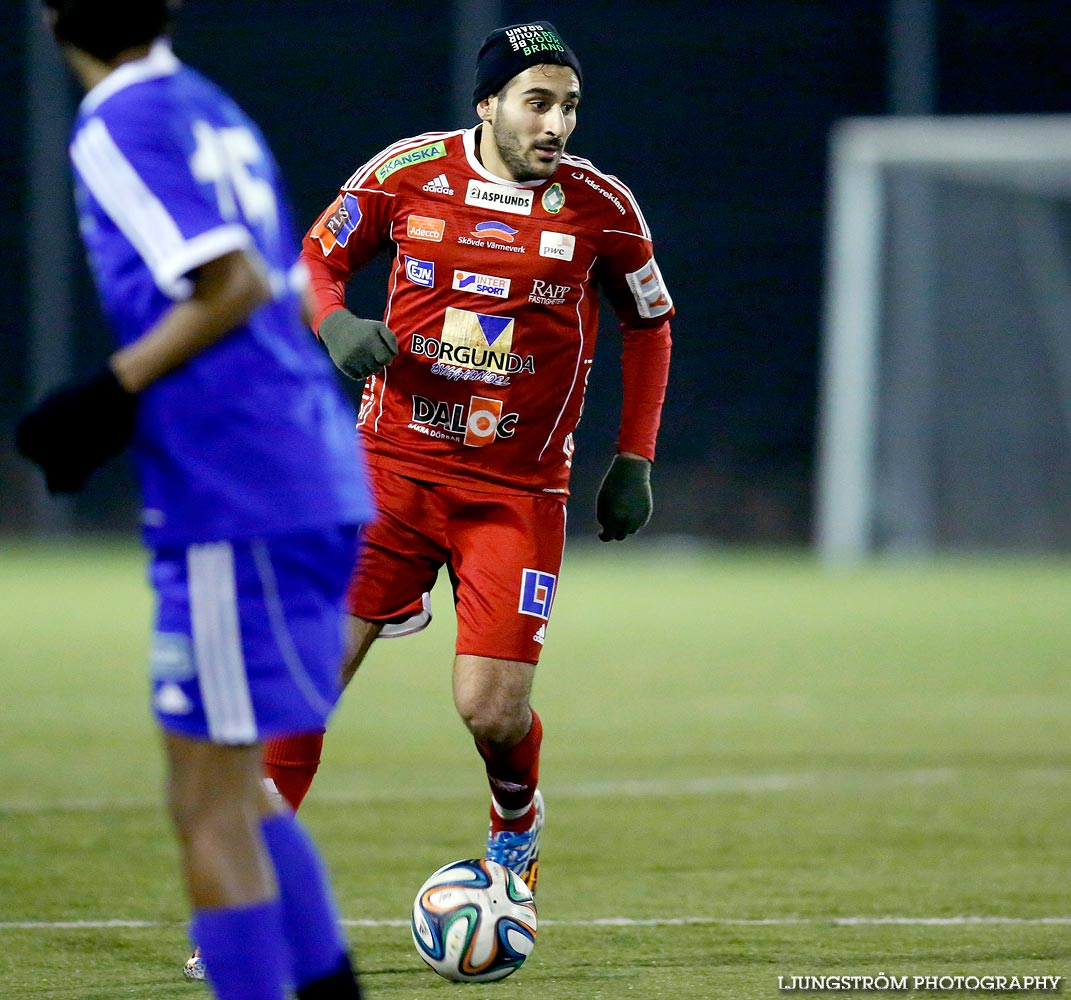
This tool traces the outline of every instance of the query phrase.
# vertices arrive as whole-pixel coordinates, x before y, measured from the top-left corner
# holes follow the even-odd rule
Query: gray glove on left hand
[[[597,498],[597,517],[602,529],[598,536],[602,541],[623,540],[643,527],[652,515],[653,501],[650,483],[651,462],[639,457],[634,458],[619,454],[614,459],[602,482]]]
[[[380,321],[360,318],[344,308],[329,314],[320,325],[318,333],[334,363],[344,374],[354,379],[362,379],[382,369],[398,352],[397,339],[391,330]]]

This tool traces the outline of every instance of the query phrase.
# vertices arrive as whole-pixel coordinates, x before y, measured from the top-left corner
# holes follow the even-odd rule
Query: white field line
[[[1071,916],[1039,917],[1035,918],[1000,916],[913,917],[893,916],[746,918],[692,917],[636,918],[616,917],[581,919],[542,919],[539,926],[579,927],[583,928],[709,926],[812,926],[817,927],[898,926],[962,927],[967,926],[1016,926],[1071,925]],[[40,921],[18,921],[0,922],[0,930],[76,930],[151,929],[180,926],[181,922],[112,919],[108,920]],[[391,919],[342,919],[343,926],[359,928],[409,928],[409,920]]]
[[[557,799],[574,799],[743,794],[766,794],[797,791],[839,789],[846,790],[896,786],[920,786],[953,784],[971,777],[971,770],[956,768],[890,770],[846,770],[727,775],[674,779],[623,779],[547,786],[548,794]],[[463,788],[427,788],[414,785],[345,793],[323,792],[309,800],[326,805],[366,805],[379,803],[464,801],[483,794],[474,785]],[[54,812],[89,812],[160,807],[160,799],[147,797],[124,798],[81,798],[46,800],[0,801],[0,815],[27,814]],[[1006,774],[1007,779],[1026,784],[1067,782],[1069,773],[1055,770],[1024,769]]]

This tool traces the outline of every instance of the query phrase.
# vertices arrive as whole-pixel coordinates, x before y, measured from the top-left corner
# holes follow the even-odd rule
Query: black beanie
[[[121,52],[130,47],[149,44],[169,30],[170,18],[173,8],[178,6],[176,0],[44,0],[45,6],[56,14],[52,31],[58,43],[71,45],[108,64]]]
[[[498,92],[515,76],[531,66],[546,64],[556,64],[571,67],[582,84],[582,75],[578,59],[549,21],[538,21],[499,28],[489,34],[479,50],[472,103],[475,108],[483,99]]]

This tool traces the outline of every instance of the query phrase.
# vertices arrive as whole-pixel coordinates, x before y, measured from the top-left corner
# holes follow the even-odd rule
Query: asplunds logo
[[[470,179],[467,186],[465,204],[525,216],[531,215],[534,198],[533,190],[512,187]]]
[[[470,399],[468,406],[463,403],[450,403],[419,396],[413,396],[411,429],[419,431],[432,437],[456,441],[470,447],[483,447],[498,439],[508,439],[513,436],[519,417],[517,413],[503,413],[504,406],[502,400],[474,395]]]

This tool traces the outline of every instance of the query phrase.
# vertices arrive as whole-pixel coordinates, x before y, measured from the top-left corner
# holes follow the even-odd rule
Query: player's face
[[[556,65],[539,65],[527,69],[513,79],[503,91],[489,100],[485,120],[491,124],[495,152],[500,164],[486,164],[491,170],[495,166],[504,167],[508,175],[518,182],[547,178],[555,172],[568,139],[576,125],[576,110],[579,99],[579,82],[574,71],[569,67]]]

